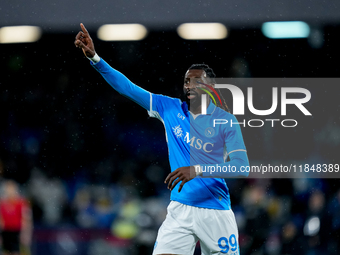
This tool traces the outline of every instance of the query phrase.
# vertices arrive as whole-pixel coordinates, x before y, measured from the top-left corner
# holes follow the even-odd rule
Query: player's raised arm
[[[94,44],[85,26],[81,22],[80,26],[82,31],[79,32],[76,37],[74,42],[75,46],[81,49],[87,58],[91,59],[91,64],[116,91],[132,100],[140,105],[147,110],[152,111],[150,102],[151,98],[151,93],[147,91],[132,83],[128,78],[118,71],[113,68],[102,59],[98,55],[95,50]]]

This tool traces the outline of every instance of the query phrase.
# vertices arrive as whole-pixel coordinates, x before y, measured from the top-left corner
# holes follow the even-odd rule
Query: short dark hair
[[[200,70],[204,70],[207,75],[214,83],[215,80],[214,79],[216,76],[212,68],[211,69],[208,65],[204,64],[194,64],[190,66],[188,70],[196,69]]]

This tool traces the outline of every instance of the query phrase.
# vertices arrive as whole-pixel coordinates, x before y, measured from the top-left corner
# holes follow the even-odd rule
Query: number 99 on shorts
[[[236,237],[233,233],[231,236],[230,234],[229,240],[227,237],[223,237],[219,238],[218,243],[219,248],[221,249],[220,252],[224,254],[226,254],[230,251],[232,251],[228,254],[238,255],[239,254],[238,249],[238,245]]]

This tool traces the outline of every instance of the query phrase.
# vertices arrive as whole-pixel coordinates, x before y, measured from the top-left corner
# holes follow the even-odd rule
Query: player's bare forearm
[[[182,181],[179,187],[178,191],[179,193],[182,189],[185,183],[191,180],[196,177],[196,175],[195,168],[192,166],[188,166],[184,167],[181,167],[170,173],[166,178],[164,183],[168,183],[168,189],[170,189],[172,191],[177,184],[181,181]]]
[[[85,56],[90,58],[94,57],[96,53],[95,50],[93,42],[87,30],[83,24],[81,22],[80,26],[82,30],[83,31],[79,31],[78,34],[77,34],[74,42],[75,46],[81,49],[85,55]]]
[[[249,171],[246,170],[249,169],[249,162],[247,156],[245,152],[235,152],[232,157],[231,161],[219,164],[203,165],[181,167],[170,173],[165,179],[165,183],[168,183],[168,188],[172,191],[179,182],[181,183],[179,187],[178,192],[180,192],[185,184],[189,181],[198,176],[205,178],[237,178],[246,177],[249,175]],[[206,168],[202,171],[202,166]],[[224,169],[232,169],[228,171]],[[223,168],[223,171],[218,170]]]

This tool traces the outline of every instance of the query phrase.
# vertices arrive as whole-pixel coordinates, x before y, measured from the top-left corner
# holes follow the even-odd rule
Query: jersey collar
[[[210,115],[215,111],[216,107],[216,105],[212,103],[211,99],[209,105],[207,109],[207,114]]]
[[[212,103],[211,99],[208,107],[207,110],[207,115],[211,115],[215,110],[216,109],[216,105]],[[184,113],[188,116],[189,112],[187,103],[186,102],[182,102],[182,106],[181,106]]]

